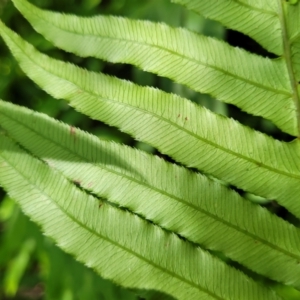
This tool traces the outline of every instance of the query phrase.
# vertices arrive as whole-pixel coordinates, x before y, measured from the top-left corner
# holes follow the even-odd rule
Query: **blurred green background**
[[[0,189],[0,299],[49,299],[64,300],[87,299],[142,299],[142,297],[116,286],[112,283],[102,279],[91,270],[82,265],[56,247],[53,241],[43,236],[36,225],[27,218],[13,201]],[[74,63],[89,70],[98,71],[133,81],[141,85],[151,85],[169,92],[177,93],[218,113],[232,117],[243,123],[283,140],[290,140],[290,137],[283,134],[272,124],[264,120],[247,115],[236,108],[190,90],[167,79],[145,72],[126,64],[112,64],[91,58],[81,58],[55,48],[32,29],[25,19],[19,14],[10,1],[0,0],[0,17],[7,25],[40,50],[55,58]],[[31,2],[40,7],[62,12],[86,16],[91,16],[97,14],[111,14],[133,18],[164,22],[170,25],[186,27],[194,31],[221,39],[225,39],[233,45],[243,47],[259,54],[273,56],[266,52],[250,39],[238,33],[231,31],[227,31],[218,23],[204,19],[180,6],[171,4],[169,0],[87,0],[83,1],[67,0],[36,0]],[[133,140],[130,136],[100,122],[93,121],[71,108],[62,100],[55,100],[40,89],[25,76],[0,39],[0,98],[47,114],[66,123],[77,126],[96,135],[100,138],[127,144],[148,152],[160,155],[155,149],[144,143]],[[298,224],[286,211],[271,201],[259,200],[263,202],[270,210]],[[276,285],[276,289],[288,299],[300,299],[299,293],[292,289]],[[259,201],[251,195],[245,195],[251,200]]]

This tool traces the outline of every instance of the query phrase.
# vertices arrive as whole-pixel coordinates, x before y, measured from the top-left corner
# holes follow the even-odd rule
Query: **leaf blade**
[[[298,157],[299,141],[292,143],[286,143],[280,142],[244,126],[234,121],[212,113],[196,105],[185,99],[150,88],[139,87],[131,83],[107,76],[86,71],[75,66],[54,60],[40,53],[16,35],[10,32],[6,39],[13,53],[17,57],[28,76],[54,97],[67,99],[73,107],[95,119],[99,119],[124,131],[152,145],[180,162],[213,175],[252,193],[271,199],[275,199],[297,216],[300,217],[300,204],[297,200],[300,195],[300,165]],[[279,181],[284,182],[285,190],[278,185]],[[167,131],[169,139],[164,139]],[[188,143],[191,147],[184,147]]]
[[[184,29],[175,29],[163,24],[130,20],[121,18],[100,16],[89,19],[43,11],[25,1],[13,0],[16,6],[40,33],[57,46],[65,50],[84,57],[93,56],[113,62],[129,63],[137,66],[144,70],[168,77],[177,82],[184,84],[197,91],[210,94],[219,100],[236,105],[246,112],[266,118],[270,120],[285,132],[297,136],[296,108],[292,98],[292,92],[286,67],[282,60],[272,61],[230,46],[220,41],[195,34]]]
[[[259,43],[263,45],[265,49],[278,55],[282,55],[283,51],[283,48],[281,36],[281,26],[278,15],[278,9],[276,1],[230,1],[224,0],[218,1],[217,5],[213,5],[211,2],[192,0],[172,0],[172,2],[183,5],[189,9],[194,11],[206,17],[220,22],[226,27],[242,32],[251,37]]]
[[[254,271],[279,281],[296,286],[300,286],[300,268],[298,262],[300,258],[300,231],[272,215],[260,207],[247,202],[235,193],[220,185],[210,181],[202,176],[196,175],[139,151],[111,143],[102,142],[77,129],[61,124],[42,115],[0,101],[0,125],[19,143],[36,156],[45,161],[52,167],[56,168],[74,182],[95,194],[145,217],[161,227],[180,235],[188,240],[212,250],[221,251],[230,258],[243,264]]]
[[[3,135],[0,135],[0,165],[1,169],[0,176],[1,185],[19,202],[25,212],[38,223],[42,225],[44,230],[57,241],[60,247],[74,254],[77,258],[104,275],[127,287],[154,289],[164,291],[181,299],[189,298],[218,299],[240,299],[240,291],[233,290],[228,294],[228,283],[223,284],[233,277],[242,286],[245,299],[253,299],[253,295],[269,299],[279,299],[275,294],[249,280],[240,273],[220,262],[206,253],[182,241],[173,235],[165,233],[160,229],[142,220],[138,217],[105,204],[99,209],[97,200],[81,191],[47,166],[32,158]],[[152,243],[162,251],[149,252],[149,247]],[[201,279],[209,278],[202,287],[198,286]],[[198,268],[196,273],[194,266],[200,264],[204,268]],[[181,260],[179,264],[175,258],[181,254]],[[212,271],[215,275],[215,280],[211,280]],[[224,281],[220,286],[216,285],[220,280]],[[251,291],[248,298],[248,287]],[[112,259],[107,262],[108,256]],[[166,242],[170,247],[166,248]],[[114,258],[110,257],[114,252]]]

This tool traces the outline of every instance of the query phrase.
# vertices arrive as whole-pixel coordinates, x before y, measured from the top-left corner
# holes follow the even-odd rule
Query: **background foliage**
[[[50,239],[43,237],[36,225],[31,222],[20,210],[17,205],[0,190],[0,299],[139,299],[134,294],[117,287],[108,281],[103,280],[91,270],[78,263],[74,259],[57,248]],[[288,141],[290,137],[280,132],[272,125],[266,121],[243,113],[234,107],[211,99],[206,95],[201,95],[169,80],[137,69],[130,65],[105,63],[92,58],[83,59],[55,48],[34,31],[17,11],[10,2],[2,1],[0,5],[0,17],[11,28],[27,39],[33,45],[50,56],[66,61],[70,61],[82,67],[131,80],[141,85],[151,85],[169,92],[175,92],[207,107],[214,111],[237,119],[242,123],[250,126],[282,140]],[[93,0],[81,1],[37,0],[32,2],[40,7],[87,16],[101,13],[126,16],[137,19],[146,19],[165,22],[173,26],[183,26],[198,32],[225,39],[233,45],[242,47],[265,56],[270,55],[253,41],[243,35],[230,31],[225,32],[224,28],[217,23],[203,19],[199,16],[165,0],[149,0],[145,1],[131,0]],[[62,101],[52,101],[51,97],[41,90],[36,88],[33,82],[25,76],[8,50],[1,41],[0,46],[0,97],[44,113],[69,124],[75,125],[100,137],[133,146],[159,155],[155,149],[143,143],[134,141],[131,137],[117,130],[102,123],[93,121],[87,117],[77,112]],[[291,216],[274,202],[267,202],[266,206],[280,216],[295,223]],[[277,288],[286,299],[299,299],[299,293],[292,289],[278,286]],[[255,200],[251,195],[243,195]]]

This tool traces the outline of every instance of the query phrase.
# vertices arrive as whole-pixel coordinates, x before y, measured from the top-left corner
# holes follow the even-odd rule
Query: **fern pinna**
[[[50,118],[45,115],[4,101],[0,102],[0,125],[3,133],[0,137],[0,184],[60,247],[104,277],[137,292],[144,290],[158,291],[163,298],[169,295],[177,299],[283,299],[271,287],[287,285],[295,289],[300,289],[300,232],[296,225],[278,217],[262,206],[244,199],[228,185],[267,199],[275,200],[297,218],[300,218],[300,144],[300,108],[298,88],[300,77],[300,5],[282,0],[242,1],[219,0],[216,4],[200,0],[177,0],[173,1],[233,29],[248,35],[277,58],[273,59],[259,56],[216,39],[164,24],[110,16],[98,16],[87,18],[41,10],[24,0],[12,0],[16,7],[37,31],[59,48],[83,57],[94,57],[115,63],[128,63],[147,71],[166,77],[195,91],[209,94],[221,101],[235,105],[247,113],[267,119],[277,126],[281,131],[295,138],[291,143],[284,142],[241,124],[235,120],[217,114],[182,97],[150,87],[141,87],[131,82],[86,70],[74,65],[51,58],[41,53],[2,23],[0,27],[1,36],[27,76],[53,97],[65,99],[73,107],[93,119],[102,121],[132,135],[136,139],[147,143],[183,166],[167,162],[158,157],[126,146],[100,140],[94,136]],[[262,284],[250,277],[251,271],[271,280],[272,284]],[[232,267],[222,257],[241,264],[243,272]],[[200,170],[206,176],[192,170]]]

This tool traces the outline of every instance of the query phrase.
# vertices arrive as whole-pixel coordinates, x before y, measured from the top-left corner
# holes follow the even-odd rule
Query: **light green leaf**
[[[297,104],[293,100],[293,90],[290,83],[288,70],[283,60],[272,60],[249,53],[241,49],[232,47],[221,41],[196,34],[181,28],[172,28],[163,24],[157,24],[145,21],[137,21],[114,17],[99,16],[91,18],[83,18],[40,10],[24,0],[14,0],[15,5],[37,30],[57,46],[65,50],[84,57],[93,56],[113,62],[130,63],[143,69],[172,79],[179,83],[184,84],[197,91],[210,94],[219,100],[236,105],[246,112],[263,117],[272,121],[282,130],[292,135],[298,136],[298,127],[296,113]]]
[[[221,251],[230,258],[243,264],[253,270],[276,280],[295,286],[300,287],[300,230],[285,222],[271,214],[266,210],[243,199],[236,193],[221,185],[206,178],[147,154],[121,145],[100,141],[95,137],[83,132],[76,128],[64,125],[45,116],[23,108],[0,101],[0,126],[5,130],[24,147],[51,166],[60,170],[64,175],[87,190],[116,204],[127,208],[166,229],[176,233],[193,242],[213,250]],[[124,161],[128,162],[130,169],[124,165]]]
[[[4,279],[4,286],[5,294],[10,297],[14,297],[19,289],[20,281],[27,267],[30,260],[30,257],[35,247],[35,241],[32,239],[28,239],[22,246],[18,254],[17,255],[11,262],[8,269],[5,274]]]
[[[7,28],[2,26],[2,35],[28,76],[54,97],[67,99],[73,107],[95,119],[101,120],[111,125],[117,126],[122,130],[131,134],[138,139],[148,143],[188,166],[197,168],[213,175],[252,193],[271,199],[275,199],[297,216],[300,217],[300,177],[299,142],[287,143],[280,142],[229,119],[212,113],[207,110],[196,105],[185,99],[150,88],[140,87],[128,82],[100,74],[92,73],[69,64],[57,61],[40,53]],[[284,190],[278,181],[285,185]]]
[[[39,161],[26,153],[9,139],[2,134],[0,138],[0,183],[21,206],[25,213],[29,215],[33,220],[41,225],[46,234],[54,238],[60,247],[76,256],[80,260],[106,278],[112,279],[125,287],[145,289],[155,289],[169,294],[181,299],[230,299],[234,300],[273,299],[280,299],[275,293],[256,283],[249,278],[204,251],[168,232],[128,212],[101,202],[92,196],[87,194],[68,181],[51,167]]]
[[[296,109],[300,110],[300,103],[298,83],[300,80],[300,6],[296,5],[298,0],[288,1],[280,0],[276,1],[264,0],[249,1],[251,0],[235,0],[231,1],[225,0],[219,0],[217,6],[208,1],[188,0],[172,0],[172,2],[178,3],[184,5],[189,9],[193,10],[209,18],[219,21],[227,27],[243,32],[256,40],[265,48],[269,51],[275,53],[281,57],[276,60],[286,65],[291,88]],[[300,128],[298,120],[298,137]],[[256,63],[260,64],[258,59]],[[231,63],[234,64],[234,59]]]
[[[189,9],[194,11],[206,17],[220,22],[225,26],[250,36],[263,46],[269,51],[279,55],[283,54],[283,48],[281,34],[281,27],[280,20],[278,16],[278,3],[282,1],[256,0],[218,0],[217,2],[213,3],[209,1],[195,0],[171,0],[172,2],[184,5]]]

